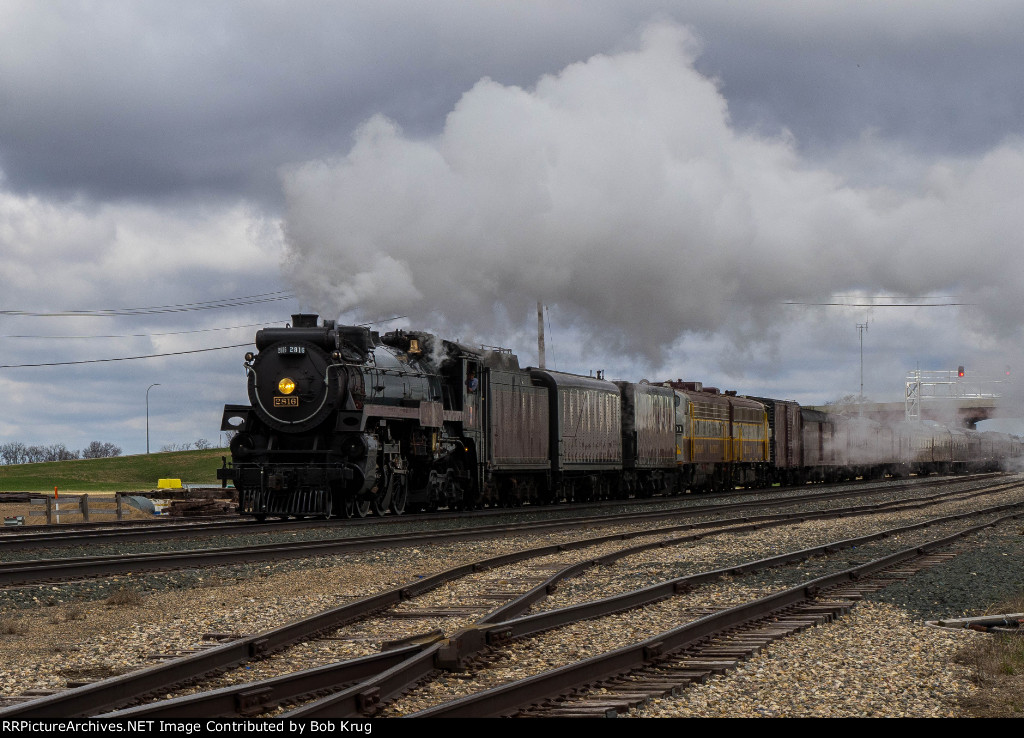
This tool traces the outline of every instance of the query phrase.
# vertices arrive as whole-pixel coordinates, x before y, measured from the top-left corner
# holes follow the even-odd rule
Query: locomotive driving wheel
[[[383,517],[389,508],[393,489],[394,472],[388,468],[384,468],[381,473],[380,481],[374,488],[376,493],[371,502],[372,510],[373,514],[378,517]]]
[[[389,480],[388,489],[390,499],[389,508],[392,514],[397,516],[404,514],[408,498],[408,491],[407,478],[404,473],[392,473]]]
[[[356,500],[350,499],[345,502],[345,514],[347,518],[365,518],[369,513],[372,504],[370,500]]]

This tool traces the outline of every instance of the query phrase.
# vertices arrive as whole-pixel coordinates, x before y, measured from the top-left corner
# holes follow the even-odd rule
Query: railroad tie
[[[773,626],[787,630],[789,634],[797,632],[802,632],[816,625],[816,623],[804,620],[789,619],[785,620],[773,621]]]
[[[618,716],[619,712],[615,707],[604,708],[599,706],[591,706],[588,708],[583,705],[575,705],[559,706],[550,708],[539,714],[545,717],[570,718],[614,718]]]
[[[6,696],[7,695],[0,696],[0,699],[7,700],[25,701],[59,693],[64,690],[56,689],[52,689],[41,688],[28,690],[18,695]]]
[[[625,681],[642,688],[648,693],[655,697],[667,695],[675,695],[681,692],[685,685],[679,682],[663,680],[659,681],[653,677],[646,677],[636,678],[635,676]]]
[[[688,669],[709,671],[714,674],[721,675],[736,667],[739,661],[735,659],[702,659],[698,657],[684,658],[676,662],[680,666]]]
[[[856,603],[849,601],[819,601],[807,605],[801,608],[801,612],[830,612],[837,615],[848,615]]]
[[[739,638],[713,643],[714,647],[742,648],[753,654],[761,653],[773,639],[766,637],[755,637],[753,638]]]
[[[663,676],[670,675],[676,680],[683,683],[695,682],[701,684],[705,684],[714,673],[706,669],[696,669],[684,666],[671,664],[661,664],[650,668],[653,675]]]
[[[585,702],[577,698],[570,698],[556,704],[536,707],[519,715],[528,715],[538,717],[560,717],[568,715],[580,717],[615,717],[619,712],[618,705],[593,702]]]
[[[712,646],[702,648],[700,651],[701,656],[708,657],[714,657],[723,659],[728,658],[733,658],[739,660],[744,660],[750,657],[755,652],[751,649],[743,648],[729,648],[723,647]]]
[[[528,714],[550,717],[615,717],[619,714],[648,703],[651,699],[678,694],[691,680],[677,679],[674,674],[671,680],[666,680],[665,675],[639,676],[635,674],[628,677],[614,679],[602,684],[601,691],[574,695],[554,705],[547,705],[531,710]],[[704,676],[710,672],[699,672]]]
[[[242,636],[236,632],[213,632],[201,634],[201,641],[216,641],[220,643],[228,642],[240,639]]]
[[[418,619],[444,617],[463,617],[472,616],[484,612],[489,612],[492,608],[488,605],[455,605],[443,607],[430,607],[402,610],[392,610],[384,615],[392,619]]]
[[[600,693],[578,695],[570,701],[568,700],[562,705],[576,708],[595,709],[602,711],[612,709],[621,713],[648,703],[653,696],[660,696],[662,693],[651,694],[641,691],[615,691],[607,690]]]

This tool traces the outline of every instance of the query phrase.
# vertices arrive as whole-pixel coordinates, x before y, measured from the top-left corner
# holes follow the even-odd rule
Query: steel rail
[[[425,676],[435,670],[432,657],[437,647],[424,643],[292,673],[246,685],[237,685],[101,714],[95,717],[116,719],[157,718],[177,718],[254,716],[279,703],[315,696],[327,689],[337,689],[339,685],[354,683],[362,685],[351,697],[352,709],[358,712],[372,711],[379,701],[379,692],[365,685],[378,683],[397,667],[402,666],[402,673],[415,678],[410,662],[421,665],[420,676]]]

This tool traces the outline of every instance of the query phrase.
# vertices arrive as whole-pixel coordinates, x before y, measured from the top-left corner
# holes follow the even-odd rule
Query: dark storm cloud
[[[702,40],[701,71],[719,80],[737,125],[775,134],[788,128],[803,147],[820,155],[871,128],[921,151],[977,151],[991,146],[1024,121],[1024,69],[1016,33],[1024,17],[1024,8],[1016,3],[838,2],[771,2],[753,3],[628,1],[506,3],[440,2],[212,2],[140,3],[8,2],[0,39],[0,168],[15,191],[83,193],[91,197],[182,197],[197,192],[245,193],[273,203],[278,198],[275,168],[348,149],[355,126],[378,112],[399,123],[409,135],[434,135],[461,94],[484,76],[504,84],[523,85],[592,54],[626,47],[653,17],[691,25]]]
[[[612,11],[562,5],[557,11],[538,3],[521,13],[499,5],[467,3],[309,2],[243,2],[120,3],[15,3],[0,36],[0,96],[5,112],[0,118],[0,167],[15,190],[82,192],[94,197],[180,196],[198,190],[276,196],[275,167],[348,147],[354,126],[377,111],[392,116],[414,131],[434,130],[463,89],[487,73],[514,82],[586,54],[596,37],[603,46],[622,33]]]
[[[703,4],[688,18],[706,43],[698,68],[719,78],[737,125],[773,132],[788,128],[802,147],[819,155],[860,136],[866,130],[877,131],[882,139],[903,141],[923,154],[975,153],[999,144],[1009,133],[1024,133],[1024,70],[1018,32],[1024,23],[1024,6],[1013,2],[966,4],[958,2],[804,2]]]

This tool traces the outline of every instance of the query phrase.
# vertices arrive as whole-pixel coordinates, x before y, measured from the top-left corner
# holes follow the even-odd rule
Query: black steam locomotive
[[[517,357],[505,349],[476,348],[417,331],[394,331],[381,336],[365,327],[336,325],[315,315],[298,314],[290,327],[259,330],[255,353],[245,354],[250,405],[226,405],[221,430],[232,431],[231,462],[218,471],[218,478],[238,489],[240,513],[262,519],[271,516],[356,516],[423,510],[651,496],[657,493],[851,478],[992,468],[1022,453],[1020,438],[917,423],[884,428],[863,419],[827,415],[789,401],[741,397],[689,382],[634,383],[519,366]]]
[[[298,314],[289,328],[260,330],[256,337],[257,354],[246,354],[250,406],[226,405],[221,429],[236,431],[231,441],[232,464],[218,471],[219,479],[232,482],[239,492],[239,512],[262,519],[268,516],[342,514],[361,517],[371,512],[402,514],[407,508],[468,507],[481,501],[480,463],[485,449],[481,418],[481,377],[485,369],[499,375],[505,370],[520,373],[515,357],[504,351],[480,351],[424,333],[397,331],[381,336],[365,327],[339,326],[327,319],[319,326],[316,315]]]

